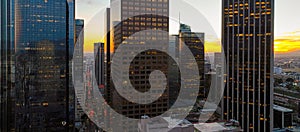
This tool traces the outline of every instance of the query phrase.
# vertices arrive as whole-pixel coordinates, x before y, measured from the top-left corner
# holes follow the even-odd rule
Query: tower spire
[[[179,11],[179,27],[181,23],[181,15]]]

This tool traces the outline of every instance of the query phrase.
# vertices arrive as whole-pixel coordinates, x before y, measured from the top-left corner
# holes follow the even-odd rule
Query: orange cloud
[[[300,31],[296,31],[294,32],[286,33],[285,35],[281,36],[275,37],[274,42],[274,48],[275,54],[283,54],[292,52],[300,50]],[[221,51],[221,47],[220,42],[219,40],[210,40],[205,42],[205,52],[219,52]]]
[[[299,50],[300,50],[300,31],[296,31],[298,32],[294,32],[288,33],[282,36],[276,37],[274,41],[274,46],[275,54],[279,54],[293,52]],[[205,52],[220,52],[221,50],[220,40],[214,40],[210,39],[212,40],[207,40],[205,43]],[[99,38],[101,37],[93,36],[89,35],[89,37],[85,39],[85,52],[92,52],[94,51],[93,47],[95,42],[103,42],[103,39]],[[112,47],[111,49],[113,49]]]
[[[274,47],[275,53],[287,53],[295,51],[300,50],[300,31],[298,31],[294,32],[288,33],[282,36],[276,37],[274,41]]]
[[[205,52],[209,53],[212,52],[221,52],[221,46],[219,41],[217,40],[215,41],[206,41],[205,44]],[[94,43],[99,42],[103,42],[105,41],[101,41],[98,39],[86,39],[85,42],[85,47],[84,45],[85,51],[86,52],[94,52]],[[113,45],[111,45],[111,52],[113,52]],[[105,50],[106,48],[106,43],[105,45]]]

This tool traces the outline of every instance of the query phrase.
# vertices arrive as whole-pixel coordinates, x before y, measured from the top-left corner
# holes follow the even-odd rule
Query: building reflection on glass
[[[69,70],[68,65],[69,61],[68,48],[68,6],[66,1],[58,0],[45,1],[35,0],[17,0],[15,3],[16,19],[15,23],[16,33],[15,43],[16,47],[16,81],[16,105],[15,110],[16,126],[16,131],[60,131],[67,130],[70,123],[69,115]]]

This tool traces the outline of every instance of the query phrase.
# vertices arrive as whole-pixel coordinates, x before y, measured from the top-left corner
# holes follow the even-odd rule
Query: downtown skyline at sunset
[[[275,54],[284,54],[297,51],[300,47],[300,18],[298,17],[292,16],[293,13],[300,12],[300,9],[296,6],[300,4],[300,0],[286,0],[284,1],[275,1],[275,21],[274,46]],[[106,7],[109,7],[109,0],[77,0],[76,7],[76,17],[85,19],[85,52],[93,52],[93,47],[94,43],[103,41],[104,33],[104,24],[102,20],[104,19],[104,12]],[[205,52],[219,52],[221,48],[220,49],[221,29],[221,0],[211,0],[208,2],[201,0],[183,0],[201,13],[204,17],[199,20],[205,19],[208,21],[212,28],[207,30],[213,30],[213,31],[207,38],[211,38],[208,40],[206,40],[205,47]],[[171,20],[169,25],[175,25],[171,27],[177,27],[177,29],[170,29],[170,34],[174,34],[178,30],[179,26],[175,26],[178,24],[178,20],[173,21]],[[201,32],[208,32],[206,31],[198,31]],[[182,16],[186,14],[182,14]]]
[[[300,132],[300,18],[297,14],[300,10],[300,0],[0,0],[0,75],[0,132],[46,132],[50,131],[65,132],[202,132],[218,131],[235,132]]]

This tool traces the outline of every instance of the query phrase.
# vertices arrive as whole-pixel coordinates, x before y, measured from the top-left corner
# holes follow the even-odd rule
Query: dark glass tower
[[[110,8],[107,8],[105,14],[105,31],[106,35],[105,38],[106,58],[105,56],[106,62],[106,67],[105,72],[104,70],[106,76],[105,77],[105,85],[104,96],[108,104],[109,104],[113,103],[111,101],[111,33],[112,35],[111,28],[111,13]]]
[[[104,43],[95,43],[94,45],[94,49],[95,65],[95,71],[96,79],[98,86],[98,88],[102,88],[100,87],[104,85]],[[102,93],[105,91],[101,91]]]
[[[83,46],[83,40],[84,36],[83,38],[84,34],[84,20],[82,19],[76,19],[75,22],[75,43],[76,41],[75,45],[76,47],[76,44],[82,44]],[[81,50],[83,50],[82,48]]]
[[[75,42],[76,41],[75,38],[76,37],[75,32],[76,28],[75,30],[76,25],[75,18],[75,0],[67,0],[68,2],[68,13],[69,11],[68,15],[69,21],[68,23],[69,27],[68,31],[69,35],[68,35],[69,40],[68,44],[69,42],[69,52],[70,50],[69,55],[70,53],[69,57],[72,59],[73,58],[73,54],[74,50]]]
[[[198,67],[199,76],[200,78],[199,83],[200,81],[199,87],[199,91],[197,97],[197,101],[194,105],[194,107],[187,118],[186,119],[192,122],[199,122],[198,118],[200,117],[198,113],[197,113],[200,108],[200,105],[198,105],[201,100],[206,100],[209,89],[208,88],[204,89],[204,77],[205,79],[204,72],[205,74],[204,67],[204,60],[205,56],[204,49],[204,43],[205,35],[204,33],[196,32],[192,32],[191,27],[188,25],[184,24],[180,24],[180,28],[178,37],[179,37],[178,43],[179,42],[179,47],[183,47],[183,45],[186,45],[189,49],[193,55]],[[193,65],[188,63],[193,62],[193,60],[188,60],[180,59],[181,66],[182,65]],[[192,81],[194,80],[189,80],[187,84],[184,84],[188,87],[191,87],[196,84]],[[185,55],[186,54],[179,49],[179,51],[181,55]],[[190,78],[197,78],[192,76],[191,76]],[[196,116],[197,118],[194,117]]]
[[[15,15],[16,20],[15,23],[16,27],[15,34],[16,58],[16,117],[16,131],[68,131],[69,127],[73,125],[70,121],[69,90],[69,47],[68,43],[69,29],[69,12],[67,0],[16,0],[15,3]]]
[[[194,32],[191,31],[191,27],[185,24],[180,24],[179,36],[179,46],[181,47],[185,44],[191,51],[194,56],[195,59],[198,66],[198,69],[200,77],[200,81],[198,99],[204,99],[207,97],[206,92],[206,91],[204,88],[204,55],[205,57],[204,48],[204,43],[205,35],[204,33]],[[181,60],[179,61],[183,62],[186,60]],[[191,83],[190,85],[195,85]]]
[[[75,36],[74,55],[73,65],[74,65],[73,73],[77,72],[79,75],[75,77],[76,76],[73,76],[74,82],[83,85],[84,81],[84,66],[83,62],[84,52],[84,20],[82,19],[76,19],[75,22]],[[81,102],[84,100],[85,94],[85,90],[83,89],[79,89],[81,90],[77,90],[76,97],[75,102],[76,100],[75,109],[75,121],[79,126],[82,120],[81,117],[83,116],[84,112],[80,104],[84,104],[84,102]],[[76,57],[75,55],[76,53]]]
[[[14,123],[13,125],[14,119],[13,115],[14,113],[14,106],[13,108],[14,101],[14,97],[13,99],[14,94],[13,90],[14,86],[14,70],[13,72],[14,62],[13,56],[14,52],[14,34],[13,30],[14,28],[13,23],[14,21],[13,0],[2,0],[0,3],[0,12],[1,16],[0,21],[0,42],[1,40],[0,47],[0,80],[0,115],[0,131],[13,131],[14,129]]]
[[[180,83],[181,82],[180,73],[179,69],[175,66],[177,66],[177,64],[174,60],[173,62],[173,58],[170,58],[169,62],[168,71],[168,75],[170,78],[169,85],[170,89],[169,91],[169,95],[177,95],[181,86]],[[169,51],[171,55],[175,56],[175,60],[178,61],[179,61],[179,48],[180,50],[179,41],[179,35],[173,35],[169,36]],[[169,96],[169,104],[174,104],[176,102],[177,98],[176,96]]]
[[[69,119],[70,124],[72,125],[74,124],[75,116],[75,90],[74,88],[72,75],[73,69],[72,63],[74,51],[75,43],[75,36],[76,38],[75,29],[76,24],[75,21],[75,0],[67,0],[68,4],[68,14],[67,18],[69,19],[68,22],[68,43],[67,48],[68,46],[68,50],[67,52],[69,53],[68,57],[69,65],[67,66],[69,69],[67,73],[69,77],[69,98],[67,98],[68,103],[69,107],[68,114],[70,118]]]
[[[111,54],[112,56],[111,49],[111,33],[112,35],[111,28],[111,12],[110,8],[106,8],[105,17],[104,16],[105,23],[105,27],[104,27],[106,35],[105,36],[105,42],[104,46],[106,53],[105,58],[104,62],[105,60],[104,66],[105,64],[104,75],[104,82],[105,80],[104,89],[104,93],[102,93],[107,103],[107,104],[111,105],[112,103],[112,91],[111,71]],[[105,108],[104,111],[104,113],[108,113],[104,115],[104,118],[105,122],[110,122],[111,117],[109,113],[111,113],[110,110],[110,109]],[[104,127],[110,128],[112,123],[106,123],[106,126]]]
[[[273,51],[274,27],[274,0],[246,0],[242,1],[238,0],[224,0],[222,3],[223,16],[222,33],[222,40],[226,61],[226,72],[225,77],[226,81],[223,104],[223,118],[227,120],[232,119],[238,120],[245,131],[272,131],[273,123],[273,112],[272,108],[273,102],[273,59],[274,55]]]

